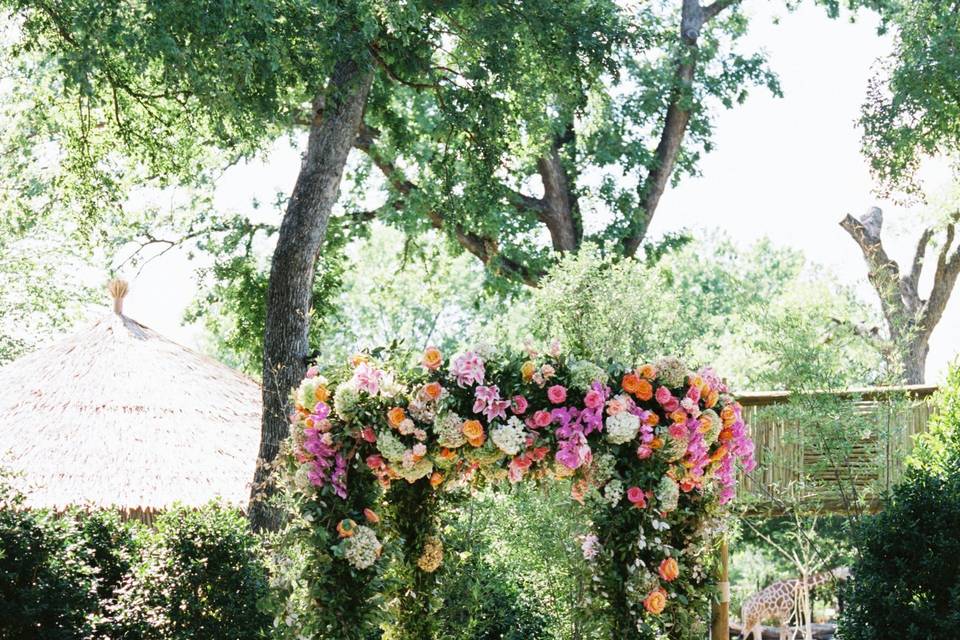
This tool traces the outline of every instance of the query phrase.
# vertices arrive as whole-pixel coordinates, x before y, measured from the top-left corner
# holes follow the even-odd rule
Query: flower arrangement
[[[322,373],[313,367],[293,394],[292,435],[286,450],[291,491],[337,515],[335,556],[358,572],[375,571],[382,561],[381,524],[372,504],[362,506],[349,498],[352,483],[372,475],[384,490],[398,483],[419,484],[437,492],[467,487],[478,481],[569,480],[573,500],[594,505],[593,532],[582,541],[584,558],[596,569],[595,588],[619,613],[614,625],[621,637],[654,637],[681,623],[690,625],[697,594],[704,592],[706,553],[725,504],[734,498],[737,468],[753,469],[753,447],[739,406],[712,368],[690,370],[674,357],[630,367],[615,365],[604,367],[563,357],[556,346],[544,354],[528,351],[518,356],[486,356],[471,350],[449,358],[430,346],[411,367],[402,357],[379,352],[355,356],[347,367]],[[431,574],[442,567],[442,541],[430,534],[418,552],[417,569]]]

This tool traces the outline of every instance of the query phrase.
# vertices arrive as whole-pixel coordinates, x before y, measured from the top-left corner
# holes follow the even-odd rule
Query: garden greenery
[[[368,638],[382,627],[389,638],[419,640],[437,636],[438,582],[448,554],[437,520],[445,502],[461,500],[472,486],[530,480],[570,480],[572,498],[590,506],[591,526],[579,545],[591,568],[590,586],[597,615],[605,615],[616,638],[699,637],[705,632],[710,592],[708,585],[712,544],[723,525],[724,505],[732,499],[738,463],[751,470],[753,449],[737,404],[712,368],[692,371],[672,357],[634,367],[610,363],[605,366],[564,357],[556,345],[544,354],[498,355],[467,351],[448,359],[431,346],[413,367],[406,351],[380,349],[353,357],[349,364],[322,372],[313,367],[293,395],[292,434],[285,447],[285,485],[297,508],[288,532],[308,558],[280,587],[287,592],[286,618],[298,614],[291,633],[341,639]]]

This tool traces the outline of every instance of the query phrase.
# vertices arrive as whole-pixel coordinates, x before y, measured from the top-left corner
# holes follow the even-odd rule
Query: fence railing
[[[879,387],[794,395],[781,391],[738,394],[756,449],[757,469],[740,481],[740,497],[751,511],[774,515],[785,511],[787,506],[825,512],[846,512],[855,504],[869,509],[877,504],[877,499],[903,477],[905,459],[912,449],[915,436],[926,431],[931,409],[928,399],[938,388],[927,384],[896,387]],[[832,440],[838,421],[855,421],[846,432],[858,435],[840,444]],[[823,415],[810,411],[811,407],[825,407]]]

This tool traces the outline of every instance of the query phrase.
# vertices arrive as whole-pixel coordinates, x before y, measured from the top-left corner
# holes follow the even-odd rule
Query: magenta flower
[[[634,486],[628,489],[627,494],[628,499],[635,507],[642,508],[646,507],[646,496],[641,488]]]

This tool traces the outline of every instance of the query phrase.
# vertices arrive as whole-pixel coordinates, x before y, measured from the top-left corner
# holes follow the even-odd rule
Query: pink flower
[[[686,394],[687,398],[688,398],[694,402],[698,402],[700,400],[701,394],[700,388],[696,386],[691,386],[688,390]]]
[[[592,389],[585,394],[584,402],[585,406],[592,409],[602,405],[603,401],[603,395],[596,390]]]
[[[644,460],[649,458],[653,455],[653,450],[648,444],[643,444],[638,448],[637,452],[637,456],[640,460]]]
[[[476,387],[475,392],[475,401],[473,407],[473,413],[483,413],[489,422],[497,418],[506,418],[506,409],[510,406],[510,402],[500,398],[498,386],[485,386],[481,385]]]
[[[313,378],[317,376],[319,372],[318,367],[314,366],[310,366],[312,367],[309,367],[305,375],[306,378]]]
[[[375,470],[382,468],[385,464],[382,457],[378,454],[372,454],[366,458],[365,462],[370,469]]]
[[[680,439],[684,438],[688,436],[688,429],[684,424],[680,423],[671,424],[668,430],[670,436],[675,439]]]
[[[561,385],[554,385],[550,387],[549,386],[547,394],[550,401],[554,404],[562,404],[567,398],[567,389]]]
[[[369,426],[366,427],[361,430],[361,436],[363,440],[369,443],[375,443],[377,438],[376,434],[373,428]]]
[[[666,405],[673,397],[669,389],[664,386],[660,386],[662,387],[658,387],[655,393],[655,397],[658,403],[662,405]]]
[[[533,423],[536,428],[540,428],[548,426],[552,421],[552,416],[548,411],[540,410],[534,413],[533,419]]]
[[[646,507],[646,497],[643,491],[639,487],[633,486],[628,489],[627,494],[628,499],[635,507],[640,508]]]
[[[517,415],[521,415],[527,411],[529,404],[525,397],[521,395],[513,396],[512,403],[512,412]]]
[[[371,395],[376,395],[379,389],[379,386],[383,373],[365,362],[361,362],[354,371],[353,378],[356,381],[358,388],[365,391]]]
[[[484,383],[485,370],[483,360],[475,353],[469,351],[455,358],[450,367],[450,374],[461,388],[474,384],[478,385]]]
[[[608,415],[613,416],[620,414],[627,409],[627,407],[621,396],[617,396],[606,402],[606,408]]]

